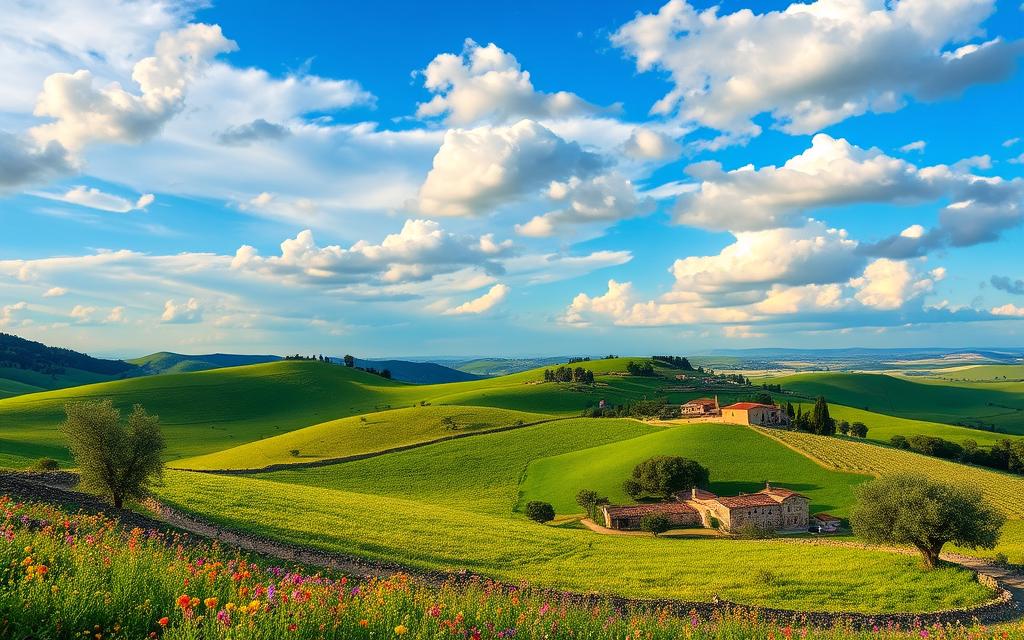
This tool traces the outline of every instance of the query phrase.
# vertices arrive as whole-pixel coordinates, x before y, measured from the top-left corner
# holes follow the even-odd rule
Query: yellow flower
[[[204,605],[208,608],[216,608],[219,601],[217,597],[209,597],[204,600]]]
[[[401,636],[408,632],[408,628],[403,625],[397,625],[394,630],[396,634],[397,635]]]
[[[229,602],[225,605],[225,609],[229,612],[233,611],[236,607],[235,603],[231,602]]]

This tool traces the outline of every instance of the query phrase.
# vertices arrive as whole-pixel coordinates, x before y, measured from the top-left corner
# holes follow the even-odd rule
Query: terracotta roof
[[[760,493],[753,494],[743,495],[732,497],[719,497],[717,500],[720,504],[730,509],[770,506],[775,506],[780,502],[768,494]]]
[[[710,398],[699,398],[688,401],[683,405],[691,405],[715,404],[715,400]]]
[[[770,487],[770,486],[762,490],[759,493],[765,494],[773,496],[777,496],[782,499],[784,499],[793,496],[807,497],[792,490],[781,487]]]
[[[812,516],[814,519],[819,520],[825,522],[841,522],[841,519],[826,513],[820,513]]]
[[[731,409],[736,410],[747,410],[764,407],[762,408],[779,409],[776,406],[753,402],[739,402],[722,408],[725,410]]]
[[[717,495],[709,491],[701,489],[697,489],[695,497],[691,491],[690,495],[700,500],[707,500],[716,499]]]
[[[660,503],[633,505],[610,505],[603,508],[612,517],[641,517],[649,515],[671,515],[676,514],[680,515],[685,514],[696,513],[696,510],[686,504],[677,502]]]

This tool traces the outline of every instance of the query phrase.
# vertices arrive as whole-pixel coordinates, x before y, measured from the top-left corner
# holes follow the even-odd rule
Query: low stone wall
[[[211,538],[257,554],[309,566],[323,567],[364,578],[406,573],[429,584],[488,582],[504,590],[520,590],[520,586],[505,584],[468,571],[456,572],[421,570],[395,563],[371,560],[349,555],[317,550],[223,527],[155,500],[147,500],[147,506],[161,519],[157,520],[127,510],[117,511],[95,497],[65,489],[76,477],[71,473],[44,474],[4,473],[0,474],[0,491],[28,499],[76,505],[89,511],[103,512],[120,519],[128,526],[184,530],[201,538]],[[557,601],[590,606],[608,604],[624,611],[666,611],[678,617],[700,616],[704,620],[716,614],[740,613],[782,625],[788,624],[824,627],[847,626],[857,629],[898,627],[908,629],[918,625],[992,623],[1014,619],[1023,615],[1011,593],[992,577],[975,572],[980,583],[996,591],[995,598],[985,603],[972,607],[924,613],[867,614],[852,612],[808,612],[746,605],[718,599],[712,602],[693,602],[674,599],[644,599],[610,596],[594,593],[585,594],[533,587],[531,592],[546,594]]]

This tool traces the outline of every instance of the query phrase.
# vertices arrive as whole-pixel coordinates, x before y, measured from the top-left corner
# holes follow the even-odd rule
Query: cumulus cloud
[[[527,223],[515,226],[516,232],[523,236],[542,237],[554,235],[571,226],[589,223],[611,222],[649,213],[655,209],[654,198],[638,196],[632,182],[619,174],[615,172],[584,180],[574,176],[565,182],[552,181],[546,194],[551,201],[560,204],[561,208],[533,218]]]
[[[13,326],[16,320],[16,314],[28,308],[27,302],[21,301],[16,303],[0,306],[0,327],[4,327]]]
[[[673,159],[679,156],[682,150],[681,145],[665,134],[646,127],[637,127],[623,146],[624,153],[637,160],[650,160],[661,161]]]
[[[161,323],[174,324],[181,324],[196,323],[202,321],[202,310],[199,301],[195,298],[190,298],[186,301],[178,303],[173,299],[166,300],[161,318]]]
[[[0,192],[23,185],[42,182],[59,175],[73,171],[74,165],[65,148],[59,143],[55,141],[39,146],[28,140],[4,131],[0,131]]]
[[[754,317],[748,310],[741,308],[704,307],[697,295],[670,295],[656,301],[640,301],[634,298],[632,283],[622,283],[609,279],[607,292],[593,297],[585,293],[578,294],[569,305],[563,317],[565,323],[577,326],[589,326],[599,319],[610,319],[614,325],[629,326],[658,326],[700,323],[725,323],[748,322]]]
[[[462,304],[445,311],[445,315],[481,314],[491,309],[504,300],[510,290],[508,286],[499,283],[490,288],[488,291],[479,297],[468,301]]]
[[[79,323],[87,323],[91,321],[93,315],[97,310],[95,307],[82,305],[75,305],[69,314],[72,319]]]
[[[431,280],[436,275],[453,272],[468,266],[477,267],[491,274],[503,274],[503,268],[497,259],[510,254],[513,248],[510,241],[497,242],[490,233],[481,237],[460,236],[447,232],[436,222],[428,220],[407,220],[399,233],[387,235],[379,245],[360,240],[348,249],[335,245],[318,247],[310,230],[301,231],[295,238],[281,242],[281,256],[262,257],[254,247],[246,245],[239,248],[231,264],[232,268],[296,282],[334,286],[371,280],[391,284]]]
[[[1024,307],[1019,307],[1011,303],[1006,304],[998,307],[991,308],[991,313],[996,316],[1015,317],[1024,318]]]
[[[125,322],[125,306],[115,306],[111,310],[103,322],[111,324]]]
[[[562,91],[551,94],[539,92],[534,89],[529,72],[522,69],[516,57],[492,43],[482,46],[467,38],[461,54],[445,53],[436,56],[422,72],[425,88],[436,95],[429,101],[418,105],[417,116],[424,118],[444,116],[447,124],[453,126],[465,126],[484,121],[495,123],[511,122],[524,117],[544,119],[597,113],[603,110],[586,102],[574,94]]]
[[[91,71],[83,69],[70,73],[56,73],[49,76],[45,81],[34,112],[36,116],[53,118],[54,122],[34,127],[30,132],[41,146],[55,140],[70,151],[77,151],[90,142],[110,142],[133,143],[152,137],[183,107],[187,88],[217,54],[234,50],[237,45],[224,37],[218,25],[191,24],[177,31],[162,34],[155,45],[154,55],[139,61],[133,68],[132,79],[140,88],[140,94],[129,93],[117,81],[104,87],[96,87]]]
[[[951,0],[937,4],[929,0],[907,0],[889,4],[873,1],[820,0],[759,14],[746,9],[720,17],[717,6],[700,12],[684,0],[671,0],[656,13],[639,15],[612,35],[612,42],[635,58],[638,71],[663,70],[669,73],[675,87],[652,107],[652,113],[678,115],[715,129],[748,136],[761,132],[753,120],[758,114],[769,113],[777,127],[794,134],[812,133],[847,118],[869,112],[883,113],[900,109],[909,98],[927,101],[955,96],[971,85],[1001,81],[1012,74],[1023,43],[995,38],[981,40],[981,24],[995,11],[995,0]]]
[[[1024,295],[1024,280],[1019,279],[1011,280],[1011,278],[1004,276],[993,275],[990,280],[992,286],[997,289],[1015,295]]]
[[[879,258],[870,263],[865,269],[862,275],[850,280],[850,285],[858,290],[854,296],[862,305],[882,310],[899,309],[910,299],[931,291],[936,283],[945,277],[945,269],[940,267],[933,269],[923,276],[919,275],[908,261],[898,261],[885,258]]]
[[[89,188],[79,184],[63,194],[44,192],[33,192],[33,195],[44,198],[68,203],[99,210],[118,213],[126,213],[138,210],[143,210],[155,201],[155,196],[151,194],[143,194],[134,201],[115,195],[103,192],[97,188]]]
[[[60,297],[67,294],[68,290],[62,287],[52,287],[43,293],[44,298],[56,297]]]
[[[245,146],[261,140],[280,140],[292,135],[291,131],[287,126],[267,121],[261,117],[245,124],[227,128],[216,137],[221,144],[237,146]]]
[[[510,126],[450,130],[445,134],[444,141],[434,158],[433,165],[419,191],[418,199],[412,206],[425,214],[447,216],[465,216],[486,213],[502,205],[535,193],[552,180],[561,181],[574,176],[582,178],[597,172],[604,164],[599,156],[583,150],[578,144],[564,140],[545,127],[531,120],[523,120]]]

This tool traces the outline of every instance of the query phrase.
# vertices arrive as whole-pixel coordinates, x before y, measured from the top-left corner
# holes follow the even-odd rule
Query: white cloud
[[[760,14],[746,9],[720,17],[716,6],[700,12],[684,0],[671,0],[655,14],[641,14],[614,33],[611,41],[635,58],[638,71],[660,69],[670,73],[674,88],[651,108],[653,113],[666,114],[677,112],[685,119],[732,134],[757,135],[761,129],[752,121],[758,114],[769,113],[777,126],[793,134],[812,133],[847,118],[869,112],[883,113],[901,108],[908,97],[928,101],[956,95],[973,84],[997,82],[1011,75],[1022,46],[1020,41],[1007,42],[998,37],[980,42],[981,24],[995,9],[995,0],[906,0],[888,5],[874,1],[820,0]]]
[[[586,102],[574,94],[562,91],[552,94],[541,93],[534,89],[529,72],[523,70],[514,56],[493,44],[482,46],[467,38],[462,54],[445,53],[436,56],[422,73],[425,87],[435,95],[430,101],[418,105],[417,116],[424,118],[444,116],[447,124],[453,126],[466,126],[485,121],[497,124],[514,121],[524,117],[540,119],[599,113],[601,109]]]
[[[918,141],[911,142],[900,147],[899,146],[899,151],[906,153],[911,151],[922,152],[926,149],[926,142],[922,140],[916,140]]]
[[[281,242],[281,256],[261,257],[255,248],[246,245],[239,248],[231,264],[232,268],[296,282],[337,286],[351,283],[376,281],[391,284],[429,280],[436,275],[452,272],[467,266],[478,267],[488,273],[502,273],[503,269],[497,259],[510,253],[513,247],[509,241],[496,242],[490,233],[481,237],[457,236],[444,230],[438,223],[428,220],[407,220],[399,233],[389,235],[378,245],[361,240],[347,249],[337,245],[318,247],[310,230],[301,231],[295,238]]]
[[[925,276],[919,276],[909,262],[879,258],[870,263],[865,269],[862,275],[850,280],[850,285],[858,290],[853,297],[865,306],[883,310],[899,309],[910,299],[931,291],[937,281],[944,279],[946,273],[944,268],[933,269]]]
[[[89,188],[83,185],[79,185],[62,194],[43,192],[31,192],[36,196],[109,212],[124,213],[144,209],[155,201],[155,196],[151,194],[143,194],[133,202],[120,196],[106,193],[96,188]]]
[[[174,324],[196,323],[202,321],[202,311],[201,306],[198,300],[194,298],[189,298],[186,302],[178,303],[173,299],[166,300],[160,322]]]
[[[72,319],[79,323],[87,323],[91,321],[93,314],[98,310],[94,307],[82,305],[75,305],[69,314]]]
[[[669,160],[678,157],[683,149],[675,140],[665,134],[646,127],[637,127],[623,146],[623,151],[629,156],[639,160]]]
[[[1002,142],[1002,147],[1007,148],[1012,147],[1020,141],[1020,137],[1014,137],[1006,140]]]
[[[56,297],[60,297],[67,294],[68,290],[62,287],[52,287],[42,294],[44,298]]]
[[[447,310],[445,315],[481,314],[491,309],[504,300],[510,290],[508,286],[499,283],[490,288],[488,291],[479,297]]]
[[[751,325],[732,325],[728,326],[724,326],[722,330],[724,336],[730,339],[753,339],[765,337],[767,334],[755,331]]]
[[[1017,156],[1008,160],[1009,163],[1014,164],[1024,164],[1024,153],[1022,153]]]
[[[527,223],[515,226],[516,232],[523,236],[540,237],[552,236],[571,226],[590,223],[612,222],[649,213],[654,210],[655,204],[651,197],[638,197],[633,183],[620,174],[615,172],[584,180],[574,176],[565,182],[554,181],[549,186],[547,195],[550,200],[559,204],[561,208],[533,218]]]
[[[763,300],[753,306],[759,312],[772,315],[777,314],[794,314],[807,311],[833,310],[846,306],[848,300],[843,297],[843,288],[837,284],[830,284],[818,285],[812,285],[793,286],[773,285]]]
[[[428,215],[463,216],[483,214],[505,204],[535,193],[552,180],[564,180],[573,176],[586,177],[596,172],[602,165],[602,160],[594,154],[584,151],[578,144],[567,142],[542,125],[530,120],[524,120],[505,128],[486,126],[468,130],[454,129],[445,134],[444,141],[433,160],[433,166],[421,187],[415,208]]]
[[[218,25],[191,24],[178,31],[163,33],[157,41],[153,56],[141,60],[133,66],[132,78],[142,92],[136,95],[125,90],[116,82],[101,88],[95,86],[93,75],[89,70],[81,69],[72,73],[55,73],[46,78],[34,112],[36,116],[54,118],[54,122],[34,127],[30,132],[41,146],[55,140],[71,151],[77,151],[90,142],[112,142],[133,143],[152,137],[183,107],[187,88],[217,54],[234,50],[237,45],[224,37]]]
[[[27,302],[21,301],[16,303],[0,306],[0,327],[4,327],[13,326],[15,322],[17,312],[25,310],[28,308]]]
[[[568,325],[589,326],[598,319],[605,318],[620,326],[659,326],[702,323],[734,323],[749,322],[755,318],[748,309],[738,308],[706,307],[698,294],[668,295],[657,301],[638,301],[634,298],[632,284],[609,280],[607,292],[593,297],[581,292],[572,300],[563,318]]]
[[[125,322],[125,306],[117,306],[112,308],[104,321],[106,323],[121,323]]]
[[[1019,307],[1011,303],[1006,304],[998,307],[991,308],[991,313],[996,316],[1015,317],[1019,317],[1024,318],[1024,307]]]

